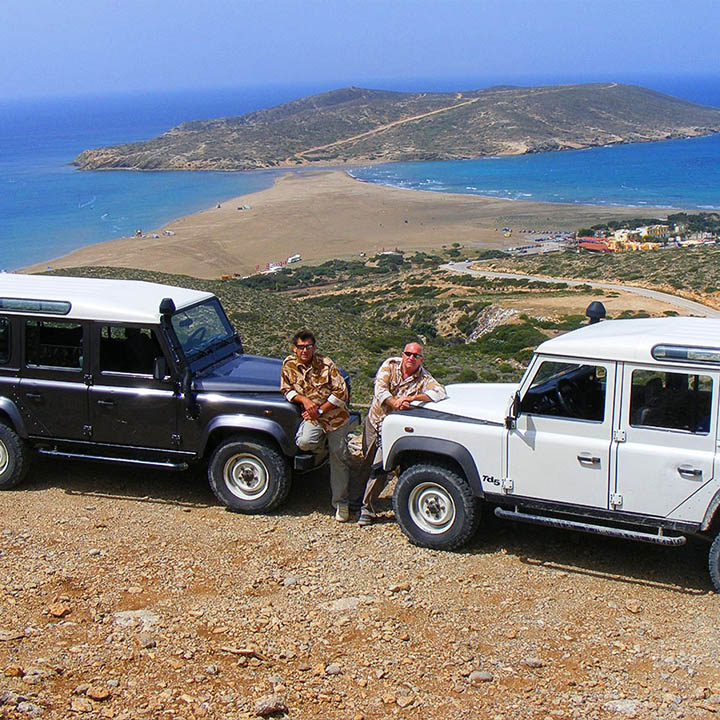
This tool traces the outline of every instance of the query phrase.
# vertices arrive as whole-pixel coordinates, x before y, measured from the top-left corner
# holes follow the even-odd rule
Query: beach
[[[464,246],[495,248],[525,244],[522,228],[543,231],[571,231],[613,218],[667,216],[668,209],[544,203],[400,189],[355,180],[338,168],[281,175],[269,189],[241,196],[204,211],[182,217],[156,229],[143,229],[143,237],[123,238],[90,245],[54,259],[24,268],[25,273],[81,266],[104,266],[136,268],[208,278],[234,274],[246,275],[299,253],[304,261],[318,262],[332,258],[346,258],[391,249],[427,251],[454,243]],[[505,237],[504,226],[513,230],[509,237]]]

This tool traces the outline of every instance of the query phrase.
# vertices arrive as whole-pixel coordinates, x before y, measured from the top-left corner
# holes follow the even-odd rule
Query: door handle
[[[97,404],[106,407],[115,407],[116,405],[115,401],[111,400],[104,400],[100,399],[102,400],[97,400]]]
[[[691,465],[682,465],[677,467],[677,471],[681,476],[694,479],[702,479],[703,472],[702,469],[692,467]]]
[[[585,452],[586,453],[581,453],[577,456],[577,460],[582,464],[593,465],[600,465],[600,458],[596,456],[592,456],[591,453]]]
[[[35,400],[39,400],[43,398],[41,393],[30,392],[26,392],[25,396],[29,399]]]

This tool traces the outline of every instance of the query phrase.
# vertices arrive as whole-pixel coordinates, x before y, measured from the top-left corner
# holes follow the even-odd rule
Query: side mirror
[[[513,429],[517,418],[520,414],[521,406],[521,400],[519,392],[515,392],[512,402],[509,408],[508,414],[505,419],[505,425],[506,429]]]
[[[168,374],[167,369],[167,362],[165,356],[154,357],[153,366],[153,378],[157,381],[163,381]]]

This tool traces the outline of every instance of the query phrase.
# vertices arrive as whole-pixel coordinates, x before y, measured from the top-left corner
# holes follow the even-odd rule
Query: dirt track
[[[706,545],[667,549],[496,521],[489,514],[469,549],[452,554],[411,547],[391,519],[370,528],[337,524],[330,518],[327,479],[323,473],[297,482],[283,510],[271,517],[231,515],[216,504],[200,469],[180,475],[38,459],[23,487],[0,494],[0,668],[0,717],[87,718],[256,718],[256,701],[274,693],[292,718],[711,718],[720,713],[720,603],[706,576]]]

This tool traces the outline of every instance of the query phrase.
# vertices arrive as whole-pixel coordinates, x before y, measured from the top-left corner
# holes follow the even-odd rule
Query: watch
[[[319,405],[318,409],[318,413],[319,415],[323,415],[324,413],[323,409]]]

